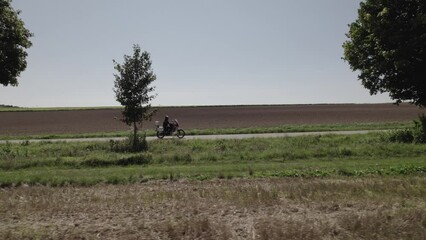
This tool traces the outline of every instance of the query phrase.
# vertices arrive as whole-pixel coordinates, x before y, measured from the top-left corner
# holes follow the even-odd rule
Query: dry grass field
[[[411,176],[407,177],[318,178],[311,179],[297,178],[247,180],[177,181],[152,181],[140,184],[120,185],[99,185],[91,187],[63,187],[59,188],[42,186],[30,187],[23,186],[16,188],[0,190],[0,239],[7,239],[426,239],[426,178]]]

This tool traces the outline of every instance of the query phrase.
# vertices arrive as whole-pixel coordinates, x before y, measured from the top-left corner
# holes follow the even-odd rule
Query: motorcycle
[[[185,135],[185,131],[181,128],[179,126],[177,119],[176,119],[170,122],[170,129],[167,130],[163,129],[163,126],[160,126],[159,121],[155,121],[156,131],[156,135],[159,139],[163,139],[166,136],[171,136],[175,135],[180,139],[182,139]]]

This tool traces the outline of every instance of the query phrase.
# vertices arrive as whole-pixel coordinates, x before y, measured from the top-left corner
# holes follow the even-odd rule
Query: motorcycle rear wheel
[[[182,129],[178,129],[177,132],[177,136],[180,140],[181,139],[185,136],[185,131]]]

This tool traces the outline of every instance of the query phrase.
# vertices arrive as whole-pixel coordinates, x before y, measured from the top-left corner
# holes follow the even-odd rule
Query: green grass
[[[300,125],[284,125],[276,127],[261,127],[239,128],[213,129],[199,129],[189,130],[187,134],[194,135],[201,135],[224,134],[240,134],[263,133],[279,133],[296,132],[337,131],[365,130],[377,130],[398,129],[402,129],[412,125],[412,122],[408,121],[406,122],[394,122],[372,123],[363,123],[341,124],[322,124]]]
[[[173,180],[183,178],[197,180],[220,178],[308,177],[386,175],[409,175],[418,174],[423,175],[426,171],[426,145],[390,143],[382,132],[363,135],[339,136],[335,135],[264,139],[222,140],[192,140],[188,141],[170,140],[161,140],[150,142],[150,151],[146,153],[121,153],[111,152],[109,143],[96,143],[92,142],[80,143],[38,143],[6,144],[0,145],[0,185],[5,186],[24,184],[63,185],[65,184],[90,185],[101,183],[121,184],[160,179]]]
[[[209,129],[185,129],[187,135],[207,135],[230,134],[244,134],[267,133],[279,133],[302,132],[313,132],[336,131],[368,130],[405,129],[412,126],[412,122],[386,122],[382,123],[364,123],[342,124],[324,124],[302,125],[284,125],[276,127],[262,127],[240,128]],[[129,135],[129,131],[120,131],[116,132],[102,132],[94,133],[72,134],[48,134],[24,136],[0,135],[0,140],[15,140],[38,139],[55,139],[76,138],[80,138],[125,137]],[[155,136],[155,131],[150,129],[145,131],[147,136]]]
[[[82,133],[60,134],[51,134],[29,135],[24,136],[20,135],[0,135],[0,140],[18,140],[39,139],[44,140],[53,139],[62,139],[85,138],[102,138],[123,137],[127,136],[131,133],[128,131],[118,131],[114,132],[106,132],[86,133]],[[147,136],[154,136],[154,130],[149,130],[147,131],[146,132]]]

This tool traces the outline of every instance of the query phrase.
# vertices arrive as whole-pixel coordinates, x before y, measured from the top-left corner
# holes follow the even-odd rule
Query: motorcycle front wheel
[[[157,135],[156,133],[157,138],[162,139],[163,139],[165,135],[164,131],[157,131]]]
[[[185,136],[185,131],[182,129],[178,129],[177,132],[177,136],[180,140],[181,139]]]

